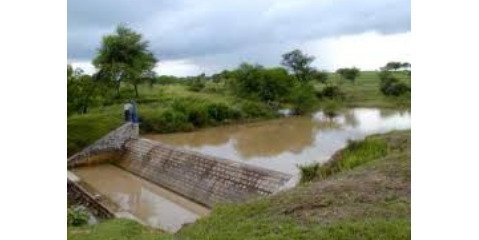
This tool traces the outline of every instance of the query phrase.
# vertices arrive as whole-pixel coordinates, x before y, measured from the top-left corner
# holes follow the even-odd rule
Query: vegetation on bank
[[[210,215],[182,229],[174,235],[162,233],[128,220],[115,219],[106,221],[94,226],[68,227],[68,239],[75,239],[210,239],[356,239],[410,239],[410,131],[398,131],[382,135],[371,136],[362,141],[352,142],[350,146],[334,155],[335,162],[345,161],[353,164],[332,172],[329,176],[313,178],[309,182],[269,197],[261,197],[242,204],[227,204],[215,206]]]
[[[317,179],[324,179],[332,175],[340,172],[349,170],[368,162],[384,156],[388,154],[388,145],[383,139],[377,138],[369,138],[361,141],[350,140],[346,148],[334,155],[331,160],[323,165],[316,163],[309,165],[299,166],[301,173],[301,182],[308,182]]]
[[[380,90],[381,81],[377,72],[362,72],[354,82],[345,81],[335,73],[328,73],[327,78],[329,79],[327,83],[313,82],[314,89],[306,87],[293,91],[289,97],[290,103],[263,102],[252,98],[239,97],[231,94],[225,79],[221,79],[216,83],[211,80],[206,80],[206,86],[199,91],[191,91],[188,80],[177,80],[185,82],[173,83],[159,83],[138,85],[138,89],[141,93],[141,98],[137,99],[141,123],[141,132],[155,132],[162,133],[182,131],[189,131],[199,128],[224,124],[269,119],[278,116],[276,110],[283,107],[290,107],[296,102],[297,111],[306,112],[310,109],[321,109],[333,115],[340,107],[370,107],[393,108],[410,108],[410,94],[406,93],[399,96],[385,96]],[[120,100],[104,106],[96,105],[89,107],[88,113],[73,113],[68,118],[68,155],[73,154],[120,125],[123,121],[123,115],[122,103],[128,99],[134,97],[134,92],[128,92],[128,85],[124,85],[122,92],[125,100]],[[406,84],[411,84],[406,72],[392,72],[393,76]],[[315,96],[311,94],[301,94],[301,91],[311,91]]]

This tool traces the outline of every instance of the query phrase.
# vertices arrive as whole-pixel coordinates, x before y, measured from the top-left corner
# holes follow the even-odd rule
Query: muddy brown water
[[[73,172],[84,181],[110,199],[119,207],[119,212],[128,212],[145,224],[170,232],[175,232],[181,228],[183,224],[194,222],[197,219],[208,214],[209,210],[205,207],[182,197],[170,191],[130,173],[109,163],[91,167],[84,167],[73,169]]]
[[[204,129],[199,131],[184,133],[145,135],[143,137],[199,152],[233,160],[240,161],[267,168],[297,175],[299,172],[297,166],[317,162],[322,163],[328,160],[334,152],[346,146],[348,139],[355,140],[362,139],[368,135],[396,130],[410,129],[410,112],[369,108],[356,108],[341,111],[337,116],[332,118],[328,117],[322,112],[317,112],[309,116],[284,118],[250,124],[226,126]]]

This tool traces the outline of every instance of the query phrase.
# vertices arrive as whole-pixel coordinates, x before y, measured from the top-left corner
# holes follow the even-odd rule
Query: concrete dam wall
[[[150,181],[183,195],[195,201],[211,207],[214,203],[221,202],[237,202],[245,200],[253,195],[267,195],[275,192],[291,178],[290,175],[245,164],[202,154],[177,148],[147,139],[128,140],[125,145],[126,152],[124,156],[115,164]]]
[[[127,123],[101,138],[91,145],[67,159],[67,167],[70,168],[88,165],[92,165],[102,163],[109,161],[113,162],[121,158],[124,152],[124,148],[125,142],[129,140],[138,138],[139,134],[139,128],[138,124]]]
[[[78,153],[68,159],[68,169],[84,166],[89,166],[108,162],[153,183],[170,190],[191,200],[209,207],[220,202],[240,202],[254,196],[271,194],[277,192],[292,176],[288,174],[253,166],[243,163],[206,155],[178,148],[151,140],[139,138],[137,124],[127,123]],[[74,181],[68,181],[68,189],[71,196],[70,190],[75,190],[74,196],[78,199],[88,200],[90,206],[100,206],[101,213],[115,212],[114,208],[105,212],[105,204],[96,205],[91,203],[94,199],[87,192],[85,196],[81,196],[82,192]]]

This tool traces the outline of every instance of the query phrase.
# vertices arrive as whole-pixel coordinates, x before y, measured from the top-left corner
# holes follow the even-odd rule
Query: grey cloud
[[[324,1],[306,0],[281,0],[277,1],[269,0],[260,1],[256,0],[230,1],[213,0],[207,1],[179,0],[116,1],[68,0],[68,57],[76,59],[91,59],[101,40],[101,36],[113,30],[117,23],[127,23],[146,37],[150,42],[151,49],[160,60],[189,59],[206,61],[205,65],[222,65],[250,58],[256,59],[266,65],[280,56],[269,56],[280,48],[286,50],[299,43],[314,39],[362,33],[368,31],[375,31],[386,34],[410,31],[410,1],[384,0],[361,1],[349,0]]]

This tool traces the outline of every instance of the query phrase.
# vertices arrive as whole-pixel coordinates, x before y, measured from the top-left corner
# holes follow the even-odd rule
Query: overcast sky
[[[334,70],[340,67],[350,67],[355,66],[365,70],[377,69],[389,61],[410,61],[411,22],[410,0],[241,0],[235,1],[209,0],[68,0],[68,61],[75,67],[81,67],[88,73],[95,72],[91,62],[100,45],[102,36],[113,32],[118,23],[124,23],[143,35],[150,43],[150,49],[160,61],[155,69],[160,74],[180,76],[215,73],[227,68],[233,68],[245,61],[268,66],[278,66],[281,60],[281,54],[297,48],[308,54],[317,57],[312,65],[325,70]]]

